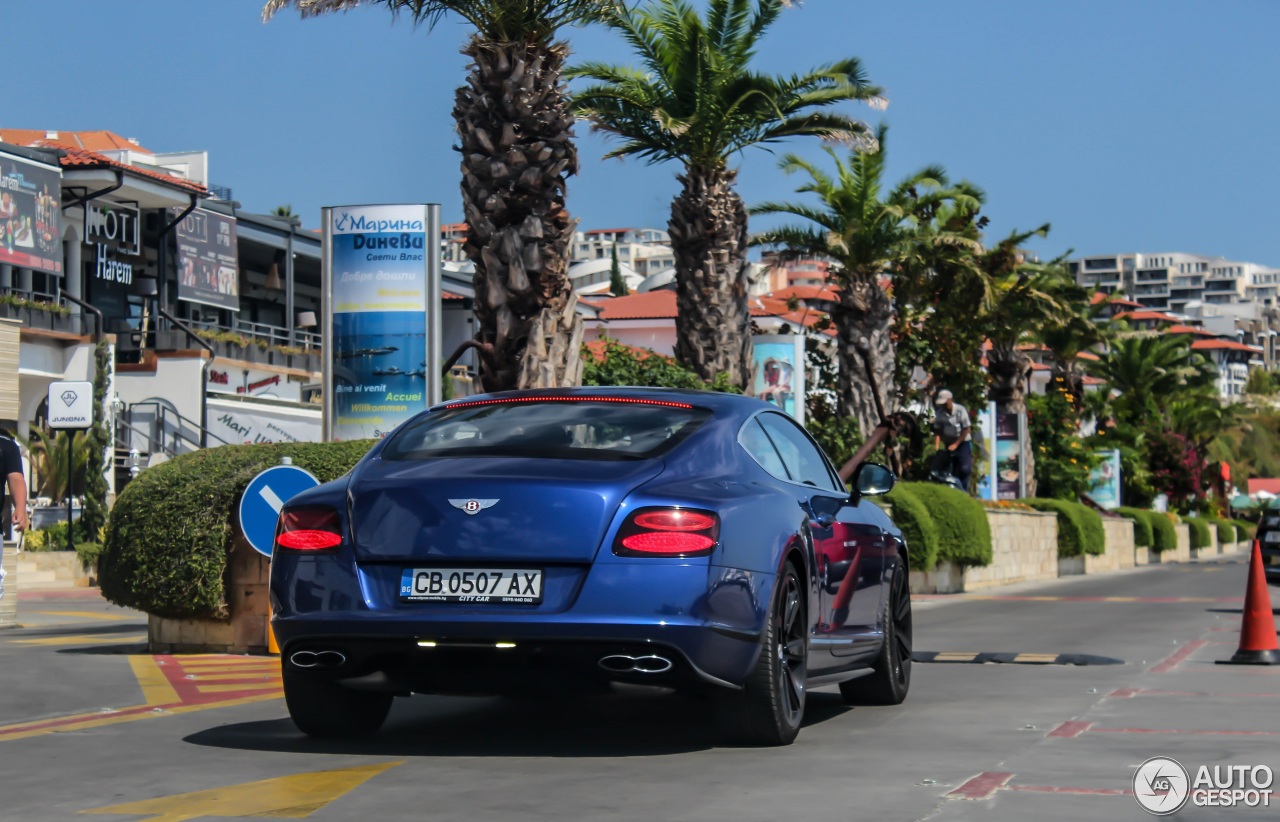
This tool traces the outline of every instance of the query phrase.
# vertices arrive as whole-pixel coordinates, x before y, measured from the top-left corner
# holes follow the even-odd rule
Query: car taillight
[[[615,554],[621,556],[644,556],[688,557],[709,555],[718,541],[719,519],[714,513],[674,507],[640,509],[630,516],[619,532],[613,548]]]
[[[277,526],[276,545],[282,548],[299,551],[321,551],[331,549],[339,545],[342,541],[340,520],[336,510],[325,507],[302,507],[283,511]]]

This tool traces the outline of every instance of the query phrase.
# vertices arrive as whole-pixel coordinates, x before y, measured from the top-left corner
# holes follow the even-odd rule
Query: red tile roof
[[[585,231],[584,235],[611,233],[624,233],[633,229],[631,228],[610,228],[606,229],[596,229]]]
[[[1166,333],[1181,334],[1190,334],[1208,337],[1217,337],[1218,335],[1199,327],[1182,324],[1175,324],[1164,329]]]
[[[1076,355],[1076,359],[1080,359],[1092,361],[1099,361],[1100,357],[1097,355],[1087,351],[1082,351]]]
[[[1247,345],[1234,341],[1214,339],[1215,340],[1198,340],[1192,343],[1191,350],[1236,350],[1262,354],[1262,348]]]
[[[1083,384],[1088,385],[1102,385],[1106,384],[1106,380],[1091,376],[1083,376]]]
[[[670,290],[658,290],[595,301],[601,308],[600,319],[605,320],[676,318],[676,293]]]
[[[113,132],[104,130],[90,131],[67,131],[20,129],[8,129],[0,128],[0,141],[15,145],[30,146],[48,140],[91,151],[128,150],[146,154],[155,154],[151,151]],[[57,136],[47,137],[51,134]]]
[[[1138,321],[1154,320],[1175,323],[1179,322],[1178,318],[1163,312],[1155,311],[1135,311],[1131,312],[1123,312],[1115,314],[1113,319],[1120,319]]]
[[[202,195],[208,192],[203,184],[155,170],[142,168],[121,163],[98,153],[67,144],[53,141],[41,140],[32,145],[38,147],[62,149],[66,154],[59,160],[63,168],[119,168],[131,174],[145,177]]]
[[[452,292],[446,291],[441,291],[442,299],[447,300],[463,300],[467,297]]]
[[[606,340],[602,339],[588,340],[585,345],[592,357],[598,361],[605,360]],[[660,356],[650,349],[645,349],[627,344],[614,341],[618,345],[632,352],[640,359],[644,359],[650,356]]]
[[[1142,303],[1118,297],[1112,297],[1100,292],[1096,292],[1091,298],[1091,305],[1096,305],[1106,301],[1110,305],[1131,307],[1140,309],[1144,307]]]
[[[1280,496],[1280,479],[1264,478],[1251,478],[1247,480],[1247,486],[1249,495],[1253,495],[1261,491]]]
[[[772,292],[766,296],[776,299],[788,300],[794,297],[799,300],[818,300],[836,302],[839,298],[838,290],[834,287],[829,285],[820,286],[802,285],[800,286],[791,286]]]

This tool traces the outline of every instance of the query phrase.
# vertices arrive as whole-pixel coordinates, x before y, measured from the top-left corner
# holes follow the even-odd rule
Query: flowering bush
[[[1035,459],[1035,474],[1037,482],[1037,496],[1072,500],[1076,500],[1090,492],[1092,484],[1089,476],[1098,463],[1098,457],[1078,435],[1078,417],[1068,391],[1062,388],[1054,388],[1044,395],[1032,395],[1027,398],[1029,432]]]

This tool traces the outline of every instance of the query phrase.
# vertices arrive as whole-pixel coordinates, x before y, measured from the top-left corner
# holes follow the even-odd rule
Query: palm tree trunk
[[[838,389],[841,415],[857,419],[865,439],[880,421],[862,357],[856,347],[864,339],[869,345],[871,363],[886,414],[891,416],[897,409],[897,396],[894,389],[895,348],[891,332],[893,309],[891,300],[875,274],[850,276],[843,285],[832,318],[837,330],[839,365]]]
[[[562,72],[568,49],[563,43],[495,43],[473,38],[462,51],[471,59],[466,85],[456,91],[454,111],[460,139],[463,207],[468,229],[465,251],[474,265],[476,336],[481,351],[480,378],[484,391],[579,385],[582,324],[567,274],[569,249],[574,225],[565,207],[566,179],[579,168]]]
[[[689,169],[678,178],[684,188],[673,202],[669,227],[676,271],[677,316],[676,321],[676,358],[708,382],[723,372],[731,384],[745,387],[750,373],[751,346],[748,298],[747,221],[746,209],[733,187],[736,174],[728,169]]]

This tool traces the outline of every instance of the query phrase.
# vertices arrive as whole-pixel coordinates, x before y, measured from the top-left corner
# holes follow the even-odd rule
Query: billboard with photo
[[[60,199],[61,173],[59,169],[0,152],[0,263],[60,275],[63,267],[62,239],[60,235],[61,204]]]
[[[239,279],[236,228],[235,218],[197,207],[181,221],[175,230],[177,253],[178,277],[178,299],[234,311],[239,311]],[[181,211],[173,208],[172,216],[176,218]]]
[[[750,395],[775,405],[803,426],[805,406],[805,335],[761,335],[753,337],[752,376],[750,386]]]
[[[1100,462],[1091,474],[1091,489],[1088,496],[1099,506],[1110,511],[1121,506],[1121,472],[1120,451],[1115,449],[1097,451]]]
[[[401,423],[438,401],[440,386],[440,258],[439,205],[369,205],[325,208],[323,217],[324,239],[325,439],[338,440],[384,437]]]

